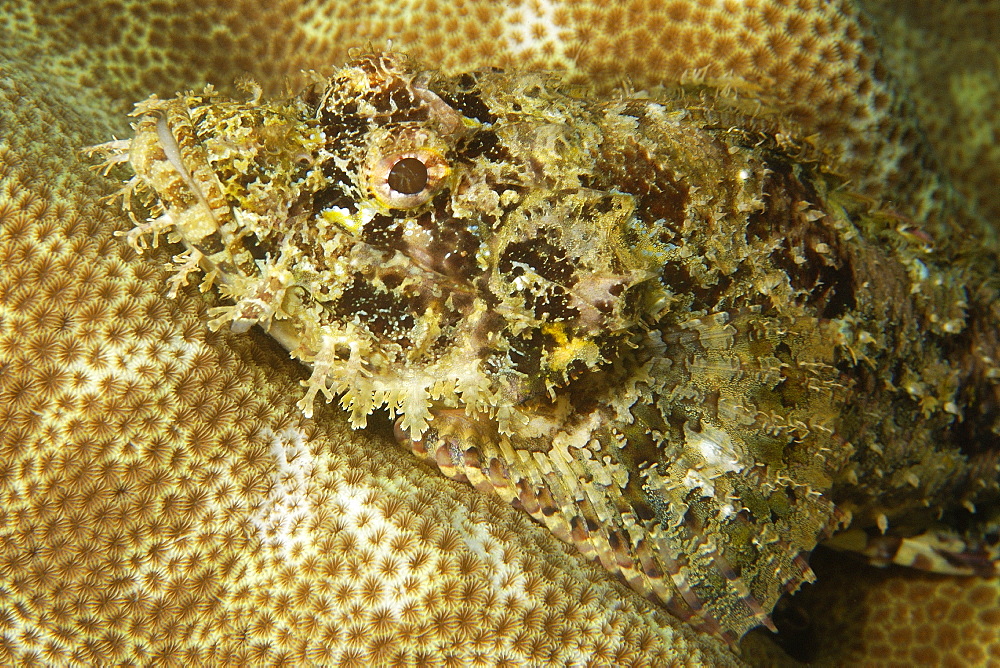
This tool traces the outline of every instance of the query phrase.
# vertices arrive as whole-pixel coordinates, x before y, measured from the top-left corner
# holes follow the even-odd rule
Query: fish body
[[[862,552],[881,546],[890,560],[924,531],[945,531],[958,542],[939,552],[968,571],[992,571],[994,545],[986,537],[997,495],[996,452],[1000,443],[1000,347],[996,252],[989,234],[970,229],[969,240],[937,239],[918,225],[860,198],[824,168],[822,151],[768,128],[767,120],[711,91],[675,91],[597,99],[553,74],[482,71],[453,76],[415,70],[399,54],[375,53],[360,57],[297,96],[282,100],[231,100],[208,92],[137,104],[134,140],[97,147],[114,163],[128,160],[135,172],[123,199],[146,198],[151,216],[128,235],[139,251],[145,235],[162,233],[185,246],[171,290],[181,289],[194,273],[231,303],[213,310],[210,325],[242,331],[259,324],[312,370],[300,406],[309,417],[318,396],[339,401],[357,428],[382,406],[395,416],[399,440],[448,476],[497,494],[682,618],[734,641],[752,627],[766,625],[777,598],[813,577],[805,559],[820,540],[862,532]]]

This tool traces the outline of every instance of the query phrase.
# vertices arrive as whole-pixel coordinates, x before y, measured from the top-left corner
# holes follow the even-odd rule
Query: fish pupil
[[[392,190],[402,194],[416,194],[420,192],[426,187],[428,180],[428,172],[426,166],[418,158],[408,157],[397,161],[390,170],[387,179],[387,183]]]

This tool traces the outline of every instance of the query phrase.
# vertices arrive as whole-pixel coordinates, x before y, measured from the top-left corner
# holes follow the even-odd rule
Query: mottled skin
[[[777,597],[813,576],[804,559],[817,543],[851,522],[854,547],[891,560],[905,543],[905,560],[933,568],[949,562],[960,572],[992,570],[991,546],[981,536],[997,493],[995,460],[1000,409],[996,256],[990,239],[970,228],[968,238],[945,243],[918,226],[849,195],[802,142],[764,132],[751,114],[702,90],[596,102],[552,75],[482,72],[451,78],[414,71],[396,54],[374,54],[360,58],[293,99],[240,102],[193,94],[138,104],[135,140],[102,146],[112,163],[129,160],[137,175],[126,188],[148,194],[153,216],[129,235],[138,248],[144,233],[164,231],[187,246],[172,290],[200,268],[234,305],[217,309],[211,325],[243,330],[258,323],[313,369],[301,407],[310,415],[316,394],[339,398],[358,428],[381,405],[396,413],[399,438],[448,475],[500,495],[682,617],[732,640],[768,619]],[[955,523],[948,549],[921,551],[920,532],[942,535],[941,519]]]

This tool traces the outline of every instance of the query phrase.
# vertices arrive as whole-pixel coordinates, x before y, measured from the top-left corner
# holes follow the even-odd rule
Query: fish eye
[[[371,189],[376,198],[391,208],[409,209],[417,207],[431,199],[443,183],[450,170],[447,162],[441,154],[431,149],[419,148],[394,153],[383,156],[375,163],[369,174],[369,181]]]
[[[407,157],[401,159],[390,168],[387,178],[388,187],[396,192],[406,195],[419,194],[427,185],[429,176],[426,166],[417,158]]]

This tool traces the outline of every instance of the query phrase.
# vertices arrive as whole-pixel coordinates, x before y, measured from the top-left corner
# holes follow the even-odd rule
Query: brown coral
[[[815,666],[947,666],[952,667],[994,665],[1000,660],[1000,589],[996,580],[962,579],[910,571],[896,567],[881,569],[841,558],[829,552],[817,552],[813,562],[820,580],[789,601],[783,615],[787,628],[782,631],[783,639],[797,658]],[[746,646],[754,647],[759,638],[747,637]],[[774,655],[767,661],[761,661],[758,665],[774,665]]]
[[[996,140],[1000,127],[1000,115],[996,101],[1000,95],[1000,58],[996,57],[997,27],[1000,23],[1000,7],[993,1],[953,2],[938,0],[915,0],[903,3],[871,1],[862,3],[873,18],[880,35],[886,63],[906,86],[930,142],[959,189],[977,205],[983,217],[993,221],[1000,219],[1000,146]]]

